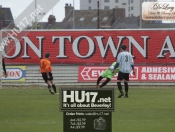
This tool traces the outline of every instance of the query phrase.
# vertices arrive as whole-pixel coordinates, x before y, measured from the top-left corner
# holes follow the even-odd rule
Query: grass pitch
[[[59,95],[50,95],[46,88],[34,88],[5,88],[0,91],[0,131],[3,132],[63,132],[63,113],[59,111]],[[129,98],[116,98],[116,104],[116,108],[115,112],[112,112],[112,118],[113,122],[112,126],[113,132],[175,132],[175,88],[171,87],[138,87],[136,88],[132,86],[129,90]],[[118,90],[116,88],[116,97],[118,94]]]

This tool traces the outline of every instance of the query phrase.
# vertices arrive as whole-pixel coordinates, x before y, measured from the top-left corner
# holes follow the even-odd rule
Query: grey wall
[[[77,65],[73,66],[54,65],[53,67],[52,65],[53,71],[53,75],[55,84],[58,86],[82,86],[90,86],[95,88],[96,84],[96,82],[86,83],[88,82],[78,82],[78,67]],[[26,81],[24,82],[3,82],[2,85],[5,86],[12,85],[16,86],[23,85],[40,85],[38,86],[46,85],[44,81],[42,79],[40,72],[39,66],[37,65],[29,65],[31,66],[26,66]],[[175,85],[175,83],[174,82],[170,83],[171,82],[167,83],[161,82],[156,83],[140,82],[129,82],[129,85],[145,86],[150,85],[156,85],[154,86],[163,85]],[[109,81],[108,86],[111,86],[116,87],[117,85],[117,83],[115,82],[110,82]]]

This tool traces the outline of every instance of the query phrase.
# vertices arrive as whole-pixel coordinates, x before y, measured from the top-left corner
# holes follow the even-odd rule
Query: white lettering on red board
[[[126,39],[128,42],[129,47],[128,48],[129,52],[132,52],[133,45],[134,47],[143,57],[143,58],[147,58],[147,51],[149,52],[147,48],[148,42],[150,38],[150,36],[139,36],[142,40],[142,44],[137,41],[133,36],[115,36],[115,38],[118,38],[118,42],[114,41],[114,37],[110,36],[93,36],[94,38],[87,36],[77,36],[74,40],[73,42],[72,37],[73,36],[52,36],[52,41],[53,45],[58,39],[58,47],[54,47],[59,50],[57,50],[58,54],[55,58],[69,58],[66,54],[66,41],[68,41],[73,45],[67,45],[72,47],[73,54],[82,59],[92,57],[95,51],[95,47],[98,46],[100,52],[101,58],[105,58],[109,48],[114,58],[116,57],[119,51],[119,47],[122,45],[122,41]],[[23,55],[20,57],[24,58],[28,58],[32,57],[28,52],[28,47],[30,47],[33,52],[39,57],[37,58],[41,58],[43,49],[43,44],[48,38],[46,40],[45,36],[37,36],[34,38],[38,39],[39,46],[36,46],[32,40],[29,37],[25,36],[26,37],[22,37],[23,43],[24,46],[21,46],[20,38],[17,38],[13,37],[12,39],[14,42],[15,46],[11,47],[13,48],[16,47],[14,53],[9,55],[4,49],[3,54],[3,56],[7,58],[16,58],[23,50]],[[165,51],[171,52],[170,53],[170,58],[175,57],[175,51],[173,47],[173,44],[171,40],[170,36],[166,36],[164,42],[160,42],[158,43],[162,43],[162,49],[161,47],[160,52],[157,56],[157,58],[161,58],[165,57],[164,52]],[[83,55],[79,54],[81,53],[79,48],[78,48],[80,44],[84,44],[80,42],[82,39],[86,39],[89,46],[88,52]],[[8,38],[6,37],[1,40],[3,41]],[[106,41],[108,42],[104,43],[104,39],[108,40]],[[96,40],[97,46],[93,41]]]
[[[144,80],[148,80],[146,79],[151,80],[164,80],[162,81],[169,80],[175,80],[175,67],[161,66],[163,67],[158,66],[160,67],[151,67],[147,66],[149,67],[142,67],[141,72],[142,76],[141,74],[141,79]]]

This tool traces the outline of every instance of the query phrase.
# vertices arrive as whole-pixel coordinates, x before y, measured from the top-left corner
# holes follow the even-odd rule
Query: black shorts
[[[53,77],[51,72],[49,72],[49,74],[50,78],[48,78],[46,73],[42,73],[43,80],[47,83],[48,80],[53,80]]]
[[[129,73],[123,73],[119,71],[118,75],[117,80],[121,80],[120,81],[124,79],[125,80],[129,81]]]

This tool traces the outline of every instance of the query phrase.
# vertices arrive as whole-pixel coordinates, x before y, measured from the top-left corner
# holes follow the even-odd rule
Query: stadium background
[[[41,30],[26,30],[19,33],[11,39],[7,34],[12,32],[10,31],[4,31],[1,38],[5,39],[8,38],[9,42],[5,48],[5,52],[3,53],[5,60],[7,66],[25,66],[26,69],[24,70],[25,74],[23,81],[19,81],[14,79],[10,80],[3,78],[3,85],[45,85],[41,77],[39,69],[39,63],[40,59],[44,58],[44,54],[47,52],[51,53],[50,61],[51,61],[53,68],[54,80],[57,85],[69,85],[73,86],[80,85],[84,85],[88,86],[91,85],[95,86],[95,82],[100,73],[113,62],[116,61],[117,54],[121,51],[119,47],[123,44],[126,44],[128,47],[128,51],[131,52],[134,57],[135,66],[139,69],[137,72],[137,78],[133,79],[131,78],[131,85],[174,85],[175,77],[173,66],[174,64],[174,49],[173,43],[175,43],[175,40],[173,40],[174,30],[142,30],[126,30],[106,30],[101,30]],[[150,71],[154,74],[158,74],[162,77],[168,75],[172,77],[168,80],[159,78],[154,80],[145,79],[141,79],[142,73],[140,69],[143,67],[154,67],[158,68],[159,67],[169,69],[165,73],[165,70],[157,71]],[[94,71],[89,71],[90,76],[89,80],[82,80],[83,73],[82,71],[88,67],[92,68],[96,67],[95,70],[98,74],[93,77]],[[115,79],[108,85],[116,85]],[[148,76],[147,73],[143,73]]]

